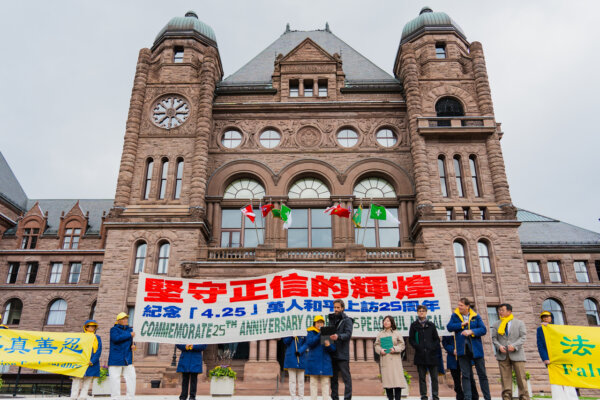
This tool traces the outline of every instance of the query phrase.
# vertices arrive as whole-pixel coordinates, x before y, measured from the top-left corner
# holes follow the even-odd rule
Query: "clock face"
[[[183,124],[189,116],[190,110],[186,100],[176,95],[168,95],[158,100],[153,108],[152,117],[154,124],[162,128],[168,129],[175,128]]]

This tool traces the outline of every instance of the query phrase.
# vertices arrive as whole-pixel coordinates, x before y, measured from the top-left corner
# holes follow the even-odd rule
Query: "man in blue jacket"
[[[349,345],[353,330],[353,319],[349,317],[344,313],[345,305],[343,300],[337,299],[333,301],[334,309],[334,313],[329,315],[329,321],[331,326],[335,326],[336,330],[336,334],[329,336],[335,344],[336,351],[333,355],[332,363],[333,369],[333,375],[331,379],[331,396],[332,400],[339,400],[338,391],[338,378],[340,373],[344,383],[344,400],[350,400],[352,397],[352,381],[349,364]]]
[[[471,386],[471,382],[474,378],[472,375],[472,362],[475,366],[480,384],[481,391],[485,400],[491,400],[491,398],[485,364],[483,348],[481,337],[488,332],[481,318],[471,307],[471,302],[466,298],[461,298],[447,326],[448,332],[454,332],[456,341],[456,351],[462,376],[462,387],[465,400],[472,400]]]
[[[177,344],[176,346],[181,352],[177,368],[177,372],[182,373],[182,390],[179,399],[182,400],[186,400],[188,395],[188,385],[189,387],[189,400],[195,400],[197,388],[197,379],[198,373],[202,373],[203,369],[203,359],[202,352],[206,349],[207,345],[189,345]]]
[[[456,400],[464,400],[464,394],[462,389],[461,374],[455,348],[455,340],[454,336],[444,336],[442,339],[442,344],[447,353],[447,362],[446,367],[450,370],[454,385],[454,389],[456,396]],[[471,383],[471,390],[472,400],[478,400],[479,396],[475,382],[472,378]]]
[[[128,326],[128,315],[122,312],[117,315],[117,321],[110,331],[110,349],[108,362],[109,370],[109,379],[111,390],[111,399],[118,399],[120,395],[121,374],[123,374],[126,384],[126,399],[130,400],[134,399],[136,386],[136,374],[133,364],[133,350],[135,350],[135,346],[133,342],[134,333],[132,327]]]

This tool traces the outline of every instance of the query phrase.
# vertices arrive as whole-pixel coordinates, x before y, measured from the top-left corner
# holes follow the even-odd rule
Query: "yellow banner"
[[[79,377],[83,377],[89,365],[94,335],[83,333],[43,332],[6,329],[0,329],[0,365],[20,366],[35,369],[43,370],[48,372]]]
[[[600,388],[600,328],[596,327],[570,326],[564,325],[548,325],[543,327],[550,363],[548,367],[550,382],[552,384],[570,386],[582,388]]]

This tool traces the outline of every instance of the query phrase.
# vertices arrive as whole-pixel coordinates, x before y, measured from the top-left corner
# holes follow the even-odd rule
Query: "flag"
[[[263,218],[267,216],[271,210],[275,209],[273,204],[266,204],[261,207],[261,210]]]
[[[352,217],[352,220],[354,224],[357,228],[361,228],[362,212],[362,205],[358,205],[360,206],[357,209],[356,208]]]
[[[373,204],[371,204],[370,211],[370,217],[371,219],[380,220],[384,220],[394,222],[397,224],[400,224],[400,222],[395,216],[385,209],[385,208],[386,207]]]
[[[278,218],[281,219],[281,211],[278,209],[273,208],[271,212],[272,212],[274,218]]]
[[[329,207],[323,212],[329,215],[336,215],[340,217],[349,218],[351,214],[351,210],[343,207],[339,204],[335,206]]]
[[[255,221],[256,214],[253,211],[252,206],[251,204],[241,208],[240,211],[254,223]]]
[[[281,218],[284,223],[284,229],[288,229],[292,224],[292,210],[288,207],[286,205],[282,204],[280,212]]]

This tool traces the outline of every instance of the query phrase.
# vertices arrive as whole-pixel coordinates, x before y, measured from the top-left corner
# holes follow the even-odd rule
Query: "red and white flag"
[[[261,210],[263,218],[267,216],[271,210],[275,209],[273,204],[266,204],[261,207]]]
[[[339,204],[337,204],[337,205],[329,207],[323,211],[327,214],[330,215],[336,215],[340,217],[349,218],[350,218],[351,213],[351,209],[348,209],[343,207]]]
[[[240,210],[242,213],[243,214],[251,220],[251,222],[255,222],[255,219],[256,215],[253,210],[252,205],[250,204],[240,209]]]

